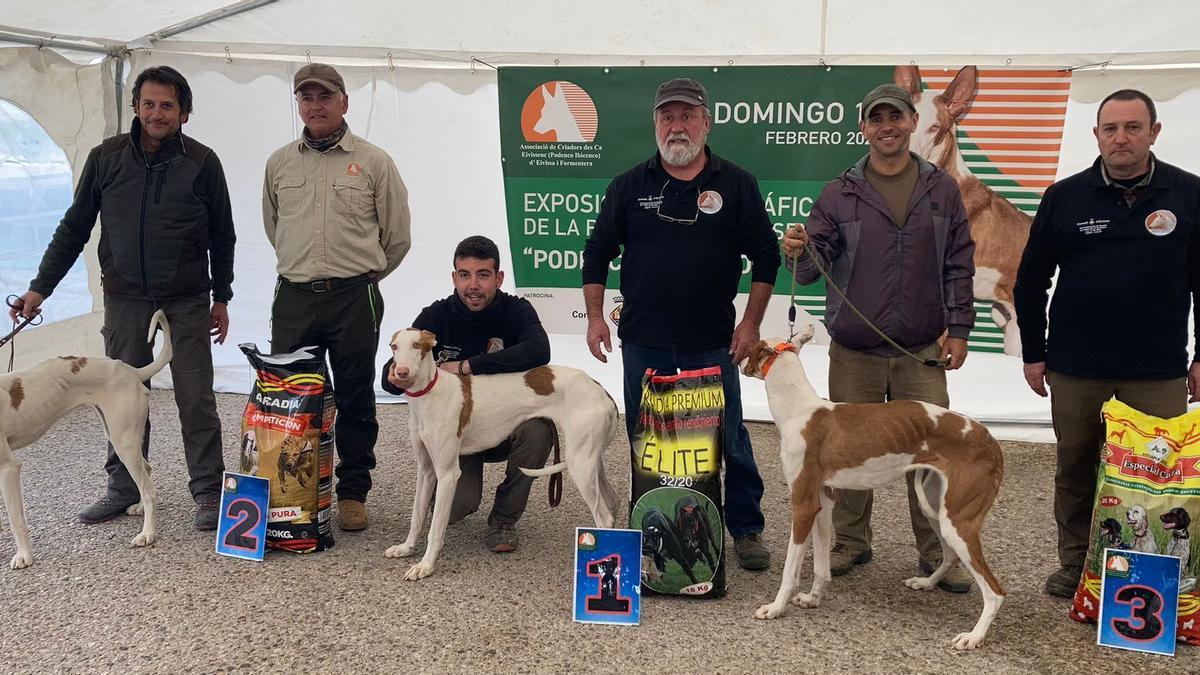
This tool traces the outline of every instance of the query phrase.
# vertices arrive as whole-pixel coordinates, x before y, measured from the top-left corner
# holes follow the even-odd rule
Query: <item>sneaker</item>
[[[485,547],[495,553],[506,553],[515,551],[519,543],[519,538],[516,532],[513,524],[496,522],[489,526],[489,531],[485,538]]]
[[[219,503],[216,497],[202,497],[197,500],[197,507],[194,517],[194,528],[199,531],[211,531],[217,529],[218,521],[218,509]]]
[[[359,500],[347,499],[340,499],[337,501],[338,511],[338,520],[341,531],[360,531],[366,529],[368,525],[368,519],[364,502]]]
[[[1044,589],[1047,594],[1065,598],[1073,598],[1082,576],[1083,572],[1082,566],[1072,565],[1065,565],[1048,577]]]
[[[108,521],[124,513],[130,507],[138,503],[138,498],[131,499],[106,495],[81,511],[78,515],[78,522],[85,524],[95,524]]]
[[[974,581],[973,577],[962,565],[960,560],[954,564],[937,584],[938,588],[953,593],[965,593],[969,591]],[[922,575],[929,576],[940,565],[940,561],[933,564],[921,561],[918,566]]]
[[[770,554],[764,543],[760,533],[753,533],[740,538],[735,538],[734,543],[739,565],[744,569],[754,571],[764,570],[768,568],[770,560]]]
[[[870,562],[873,558],[873,553],[870,549],[860,552],[853,551],[841,542],[836,542],[830,550],[830,571],[832,576],[841,576],[850,572],[855,565],[862,565]]]

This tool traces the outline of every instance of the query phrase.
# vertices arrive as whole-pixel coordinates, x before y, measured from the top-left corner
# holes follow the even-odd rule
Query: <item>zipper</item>
[[[141,289],[143,296],[148,293],[145,234],[149,194],[152,170],[147,162],[139,222],[138,242],[139,260],[139,268],[141,283]]]

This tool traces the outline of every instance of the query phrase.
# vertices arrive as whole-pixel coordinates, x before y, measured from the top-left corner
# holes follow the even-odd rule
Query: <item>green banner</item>
[[[501,145],[513,278],[518,293],[535,303],[550,333],[584,333],[586,326],[581,287],[582,249],[597,217],[606,188],[613,177],[652,157],[656,151],[651,105],[658,84],[673,77],[692,77],[703,83],[709,92],[714,125],[707,141],[715,153],[747,169],[758,179],[767,211],[779,236],[792,223],[804,223],[821,188],[868,152],[858,125],[860,100],[875,85],[908,77],[932,90],[916,96],[926,109],[912,145],[921,154],[922,133],[932,138],[938,115],[935,96],[956,74],[955,70],[919,71],[914,67],[870,66],[853,67],[779,66],[775,67],[655,67],[503,68],[498,71]],[[1051,69],[979,71],[963,68],[972,78],[971,92],[980,115],[969,114],[957,120],[957,132],[950,136],[958,173],[981,178],[991,196],[1011,203],[1014,237],[1023,248],[1031,215],[1056,166],[1069,77]],[[1003,351],[1006,331],[993,318],[1004,320],[1006,300],[1012,299],[1006,261],[988,261],[988,270],[995,268],[995,289],[978,299],[978,328],[971,340],[972,349]],[[825,291],[822,283],[798,289],[798,306],[817,319],[823,315]],[[618,302],[619,275],[610,274],[606,308]],[[782,266],[774,293],[788,295],[793,284]],[[749,291],[749,263],[745,263],[741,292]],[[1023,106],[1022,97],[1039,102],[1012,109],[1018,121],[1003,106]],[[946,143],[923,154],[944,153]],[[1061,94],[1061,104],[1045,99]]]

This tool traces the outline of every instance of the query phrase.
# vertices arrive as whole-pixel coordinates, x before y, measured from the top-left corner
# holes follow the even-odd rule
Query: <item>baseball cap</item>
[[[675,78],[660,84],[656,92],[653,109],[656,110],[663,105],[672,102],[681,102],[696,106],[708,107],[708,97],[705,88],[698,81],[688,78]]]
[[[309,63],[295,73],[293,93],[297,92],[308,83],[316,84],[331,92],[338,91],[346,93],[344,81],[336,69],[327,64],[317,63]]]
[[[895,84],[888,83],[880,85],[871,90],[863,99],[861,110],[861,119],[865,120],[870,114],[873,108],[880,104],[888,104],[899,110],[907,109],[911,112],[916,112],[910,93],[905,89]]]

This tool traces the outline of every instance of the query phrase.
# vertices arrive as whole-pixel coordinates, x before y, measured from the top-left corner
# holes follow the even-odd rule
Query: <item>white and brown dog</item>
[[[771,412],[780,432],[782,465],[791,490],[792,530],[781,586],[773,603],[760,606],[754,616],[768,620],[782,614],[789,600],[800,607],[818,607],[830,578],[830,555],[834,494],[831,488],[872,489],[903,478],[908,471],[917,471],[921,508],[939,533],[943,548],[943,562],[930,576],[909,578],[904,583],[912,589],[931,590],[958,559],[977,580],[985,605],[974,629],[956,636],[952,642],[957,649],[973,649],[981,644],[1006,594],[983,557],[980,532],[1000,486],[1004,467],[1001,447],[982,425],[964,416],[933,405],[912,401],[896,401],[879,404],[836,404],[820,398],[808,380],[797,351],[814,334],[812,325],[791,341],[760,342],[743,363],[743,374],[764,380]],[[796,593],[802,562],[811,538],[814,552],[814,579],[811,591]]]
[[[393,355],[392,377],[403,386],[409,403],[411,440],[417,463],[417,481],[409,533],[404,543],[387,548],[386,557],[408,557],[414,555],[436,482],[436,496],[427,547],[422,560],[410,568],[404,578],[414,581],[431,575],[443,542],[460,470],[458,456],[477,453],[499,445],[525,420],[546,417],[561,428],[565,461],[540,469],[521,469],[528,475],[548,475],[569,470],[598,527],[612,527],[619,500],[604,472],[603,455],[615,435],[618,416],[616,405],[603,387],[579,370],[557,366],[543,366],[521,373],[486,375],[453,375],[440,371],[431,352],[437,343],[434,333],[411,328],[396,332],[390,342]]]
[[[35,442],[59,419],[77,406],[88,404],[97,409],[109,440],[139,489],[141,501],[128,510],[129,514],[144,513],[143,529],[131,542],[133,546],[149,546],[156,538],[154,505],[155,491],[151,481],[149,465],[142,456],[142,440],[148,414],[149,390],[143,385],[172,359],[171,334],[164,313],[160,310],[152,317],[147,340],[151,343],[159,326],[164,332],[163,348],[152,363],[139,369],[109,358],[61,357],[44,361],[29,369],[0,376],[0,392],[7,394],[7,401],[0,397],[0,488],[17,546],[17,552],[10,563],[13,570],[32,566],[33,556],[24,510],[20,471],[22,463],[13,452]]]

